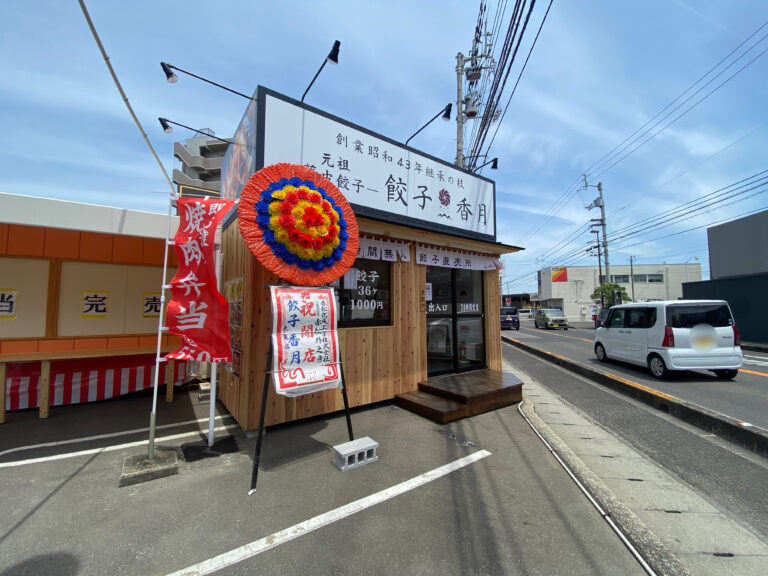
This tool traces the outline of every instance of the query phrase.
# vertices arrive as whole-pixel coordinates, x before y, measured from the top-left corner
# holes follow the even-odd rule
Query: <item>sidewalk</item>
[[[768,564],[768,545],[705,501],[691,488],[587,418],[528,374],[506,364],[505,370],[514,371],[527,385],[522,411],[597,501],[639,549],[658,573],[709,575],[740,574],[745,575],[763,575]]]

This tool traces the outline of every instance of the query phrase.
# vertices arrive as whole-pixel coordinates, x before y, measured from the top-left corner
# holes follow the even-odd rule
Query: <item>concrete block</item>
[[[128,457],[124,459],[122,472],[119,479],[119,487],[127,486],[177,474],[178,474],[178,468],[177,455],[175,450],[155,447],[153,460],[149,460],[146,454]]]
[[[358,439],[334,446],[334,457],[332,462],[336,467],[342,471],[346,471],[355,468],[377,461],[378,457],[376,451],[378,447],[378,443],[368,437]]]

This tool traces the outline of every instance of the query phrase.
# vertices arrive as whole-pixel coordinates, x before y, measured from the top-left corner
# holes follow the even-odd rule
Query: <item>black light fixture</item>
[[[227,91],[233,93],[249,100],[253,99],[249,96],[237,91],[212,81],[208,79],[185,70],[166,62],[160,62],[161,66],[169,83],[175,83],[178,81],[178,77],[172,70],[176,70]]]
[[[173,129],[171,124],[181,127],[196,133],[205,134],[206,137],[212,138],[228,144],[232,143],[228,140],[220,138],[212,134],[206,134],[200,130],[166,119],[168,118],[159,117],[158,119],[165,133],[171,133]]]
[[[498,158],[496,157],[481,165],[474,170],[475,172],[488,165],[489,164],[491,164],[491,169],[493,170],[497,170],[498,168]]]
[[[306,95],[312,86],[327,62],[329,62],[334,65],[338,64],[338,59],[340,47],[340,40],[335,40],[331,50],[326,58],[323,62],[302,96],[301,101],[302,103]]]
[[[173,72],[170,65],[164,62],[161,62],[161,66],[164,72],[169,83],[177,83],[178,79],[177,75]]]
[[[442,119],[445,121],[449,121],[450,119],[452,108],[452,103],[449,103],[423,126],[416,132],[410,137],[406,140],[405,145],[407,146],[411,139],[419,133],[438,117],[442,114]]]

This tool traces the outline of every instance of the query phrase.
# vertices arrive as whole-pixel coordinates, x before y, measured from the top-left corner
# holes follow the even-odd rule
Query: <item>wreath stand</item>
[[[263,388],[257,440],[254,459],[250,489],[248,493],[249,496],[255,493],[257,484],[263,434],[265,415],[268,395],[272,373],[271,367],[273,358],[273,350],[272,339],[270,338]],[[342,364],[339,363],[341,378],[341,386],[344,404],[348,432],[350,443],[354,443],[354,436],[351,421],[349,405]]]

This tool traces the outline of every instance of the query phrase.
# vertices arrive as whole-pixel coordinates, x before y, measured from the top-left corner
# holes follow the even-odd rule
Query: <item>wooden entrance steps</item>
[[[396,405],[440,423],[444,423],[490,411],[522,401],[522,381],[510,373],[488,370],[479,370],[466,373],[441,376],[419,383],[417,391],[400,394],[395,397]]]

